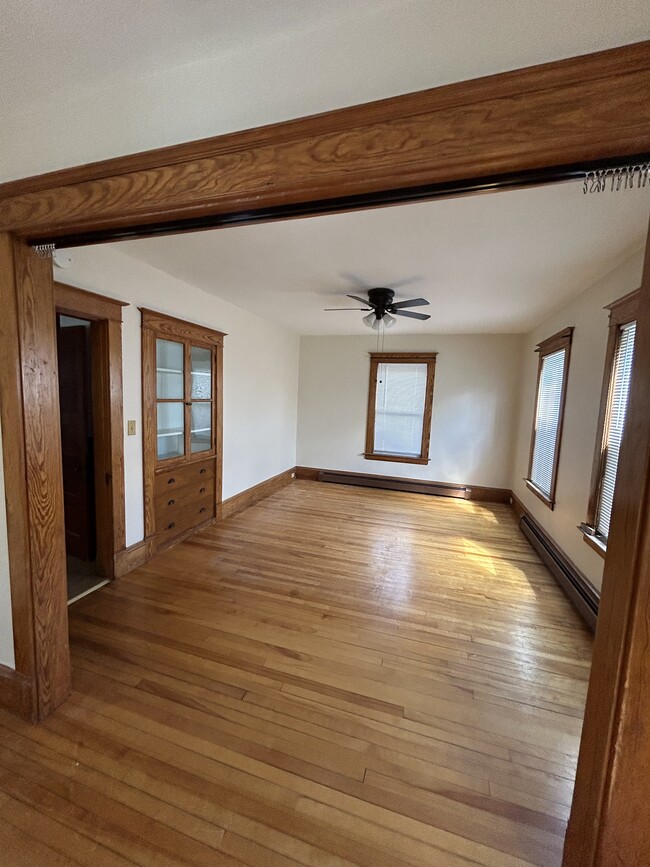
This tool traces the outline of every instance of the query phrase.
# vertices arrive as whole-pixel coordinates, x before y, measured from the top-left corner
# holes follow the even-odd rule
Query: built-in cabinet
[[[223,333],[142,308],[144,477],[145,481],[145,535],[149,555],[176,542],[215,517],[217,504],[221,501],[222,409],[222,373]]]

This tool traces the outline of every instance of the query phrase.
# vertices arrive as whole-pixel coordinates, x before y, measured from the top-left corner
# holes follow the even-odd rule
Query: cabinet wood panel
[[[222,423],[222,351],[223,333],[142,308],[144,473],[145,477],[145,533],[149,554],[176,541],[215,516],[217,503],[221,501]]]

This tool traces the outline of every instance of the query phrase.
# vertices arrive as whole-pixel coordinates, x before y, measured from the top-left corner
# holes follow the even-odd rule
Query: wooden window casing
[[[640,291],[638,289],[605,307],[609,310],[608,337],[596,435],[595,448],[586,521],[580,527],[585,542],[604,558],[607,547],[607,541],[597,533],[598,512],[605,465],[605,453],[603,447],[606,431],[608,408],[612,380],[617,353],[619,349],[623,326],[637,320]]]
[[[393,353],[370,353],[371,360],[366,432],[366,441],[364,457],[370,460],[374,460],[418,464],[427,464],[429,460],[435,367],[437,353],[401,352]],[[379,364],[397,364],[427,364],[427,374],[424,401],[422,432],[420,451],[419,456],[392,454],[376,452],[374,447],[377,386]]]
[[[543,341],[537,346],[535,351],[539,353],[539,358],[530,451],[528,473],[525,482],[529,489],[553,511],[555,503],[557,480],[567,388],[570,360],[573,327],[568,327]],[[542,490],[532,477],[537,430],[539,396],[544,360],[549,356],[560,351],[565,353],[554,450],[552,460],[551,478],[549,491]]]

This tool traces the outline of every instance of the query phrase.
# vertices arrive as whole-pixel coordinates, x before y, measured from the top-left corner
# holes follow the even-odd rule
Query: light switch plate
[[[132,436],[136,434],[136,421],[134,420],[128,420],[127,425],[127,434],[128,436]]]

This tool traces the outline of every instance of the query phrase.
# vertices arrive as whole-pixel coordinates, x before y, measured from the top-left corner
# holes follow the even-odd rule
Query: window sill
[[[595,533],[594,529],[585,524],[581,524],[578,528],[582,533],[584,542],[586,543],[602,557],[605,558],[607,549],[607,546],[605,541]]]
[[[364,458],[368,460],[386,461],[393,462],[416,464],[424,465],[429,463],[429,459],[426,457],[412,457],[396,455],[364,453]]]
[[[524,479],[526,485],[550,510],[554,510],[555,501],[546,494],[539,489],[532,481],[528,479]]]

